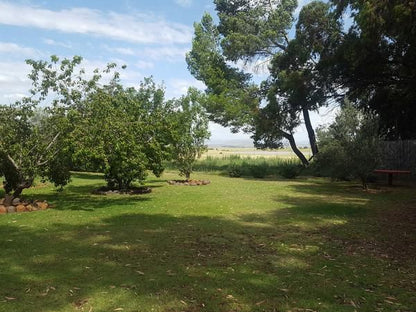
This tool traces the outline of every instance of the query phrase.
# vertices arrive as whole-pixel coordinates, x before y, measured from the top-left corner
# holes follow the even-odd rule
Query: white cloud
[[[155,64],[153,62],[143,61],[139,61],[137,62],[136,62],[135,66],[140,69],[150,69],[154,68]]]
[[[129,48],[116,48],[115,47],[114,52],[125,55],[135,55],[135,53],[133,49]]]
[[[186,80],[188,79],[173,79],[168,82],[168,86],[170,91],[167,95],[168,99],[170,97],[179,97],[186,94],[189,87],[194,87],[198,89],[202,90],[206,88],[204,84],[204,83],[194,79]]]
[[[185,58],[186,53],[191,49],[189,48],[183,48],[172,46],[166,46],[162,47],[148,48],[144,49],[143,54],[149,58],[155,60],[166,60],[171,62],[179,60],[184,60]]]
[[[45,44],[53,46],[58,46],[70,49],[72,48],[72,45],[70,43],[64,42],[55,41],[55,40],[47,38],[45,38],[42,40]]]
[[[74,33],[94,35],[113,39],[138,43],[189,43],[192,37],[192,28],[178,23],[171,23],[157,17],[143,14],[121,14],[113,12],[106,12],[84,8],[74,8],[57,11],[28,6],[19,5],[5,2],[0,2],[0,24],[29,27],[60,31],[67,33]]]
[[[192,4],[192,0],[175,0],[175,3],[183,7],[190,7]]]
[[[16,54],[24,56],[31,56],[31,57],[39,55],[39,52],[38,52],[34,49],[28,47],[24,47],[14,43],[8,42],[0,42],[0,53],[4,53],[9,54],[16,55]]]
[[[22,97],[22,95],[27,95],[27,92],[31,86],[31,82],[27,76],[30,70],[29,66],[23,62],[0,62],[0,104],[7,104],[12,103],[16,100]]]

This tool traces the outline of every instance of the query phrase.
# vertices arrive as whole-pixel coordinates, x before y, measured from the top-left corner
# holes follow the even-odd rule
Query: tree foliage
[[[206,106],[212,120],[235,129],[241,128],[252,133],[255,145],[259,147],[279,147],[283,138],[288,139],[292,148],[306,166],[309,162],[297,147],[293,135],[294,129],[300,124],[302,115],[308,132],[313,155],[318,152],[314,131],[308,113],[326,104],[326,100],[334,90],[328,80],[320,79],[317,64],[322,54],[333,47],[332,41],[336,39],[340,31],[340,24],[331,16],[329,5],[319,2],[314,2],[304,7],[297,24],[295,38],[289,40],[289,34],[295,22],[293,12],[298,4],[294,0],[274,1],[257,1],[243,0],[237,1],[215,0],[219,20],[219,24],[215,25],[211,16],[205,14],[200,23],[196,23],[192,49],[187,56],[188,67],[194,76],[205,83],[210,100]],[[256,85],[251,75],[241,65],[263,64],[268,69],[269,77],[260,85]]]
[[[155,175],[159,176],[163,170],[163,160],[169,158],[171,153],[171,142],[173,135],[171,116],[173,112],[173,105],[164,99],[164,88],[156,85],[151,78],[147,78],[140,84],[139,88],[123,88],[119,83],[113,83],[111,89],[107,86],[101,88],[84,101],[83,106],[76,117],[76,127],[73,133],[74,148],[75,152],[74,157],[79,162],[86,162],[95,163],[99,170],[103,171],[108,185],[120,189],[130,188],[132,181],[143,181],[147,175],[147,170],[152,170]]]
[[[15,196],[19,196],[22,191],[32,185],[36,176],[40,176],[53,182],[58,186],[64,186],[69,180],[70,176],[69,171],[71,163],[70,150],[68,146],[68,134],[73,130],[67,113],[82,102],[82,97],[89,93],[100,77],[98,73],[88,80],[84,78],[83,71],[75,72],[82,59],[78,56],[60,61],[58,57],[52,56],[50,62],[28,60],[27,63],[32,67],[32,71],[28,75],[32,82],[32,87],[30,91],[30,95],[11,105],[0,107],[0,174],[5,177],[4,186],[6,193],[11,193]]]
[[[378,133],[379,129],[379,125],[378,118],[367,114],[365,115],[348,103],[340,112],[333,123],[327,128],[320,128],[318,131],[318,138],[321,150],[317,157],[317,165],[320,170],[329,175],[335,179],[347,179],[360,178],[364,188],[367,188],[367,181],[369,177],[380,162],[381,158],[381,139]]]
[[[416,2],[408,0],[371,0],[367,1],[349,0],[332,0],[340,20],[351,24],[338,46],[330,67],[330,79],[339,81],[347,91],[347,96],[357,106],[368,112],[379,114],[381,131],[390,139],[416,139],[416,123],[412,120],[416,113],[415,101],[416,97]]]
[[[210,133],[208,130],[208,119],[204,109],[201,104],[204,98],[196,89],[190,88],[185,96],[182,96],[177,102],[178,110],[176,113],[176,135],[173,141],[173,159],[179,169],[181,175],[184,175],[188,180],[193,170],[193,164],[206,150],[205,140],[209,139]]]

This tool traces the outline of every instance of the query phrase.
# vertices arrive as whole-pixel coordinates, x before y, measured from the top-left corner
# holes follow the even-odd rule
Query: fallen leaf
[[[15,300],[17,299],[13,297],[9,297],[5,296],[5,299],[9,301],[14,300]]]

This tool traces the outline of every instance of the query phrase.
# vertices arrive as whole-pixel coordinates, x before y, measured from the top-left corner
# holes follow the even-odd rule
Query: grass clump
[[[293,178],[299,175],[301,170],[299,161],[296,159],[272,157],[242,157],[239,155],[230,155],[219,157],[207,156],[206,158],[198,160],[195,164],[195,170],[202,172],[220,172],[226,174],[231,177],[245,177],[264,178],[268,176],[274,176],[281,175],[287,178]],[[170,164],[169,168],[174,169]]]

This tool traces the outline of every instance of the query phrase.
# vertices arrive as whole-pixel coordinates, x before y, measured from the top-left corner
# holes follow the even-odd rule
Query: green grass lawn
[[[325,179],[301,178],[291,181],[286,180],[229,178],[221,175],[196,173],[192,178],[209,179],[212,183],[206,186],[169,186],[165,179],[179,178],[173,173],[166,173],[162,178],[149,181],[153,189],[151,194],[132,196],[106,196],[90,195],[91,190],[105,184],[99,175],[75,174],[72,183],[59,193],[49,186],[41,184],[25,193],[28,198],[45,199],[57,207],[51,210],[28,213],[0,215],[0,311],[165,311],[213,311],[293,311],[416,311],[416,194],[409,184],[367,192],[350,183],[334,183]]]

